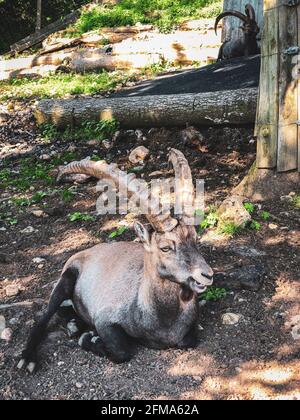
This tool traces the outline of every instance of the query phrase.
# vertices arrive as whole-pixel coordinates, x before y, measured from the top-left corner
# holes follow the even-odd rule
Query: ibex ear
[[[148,231],[143,224],[139,222],[135,222],[134,224],[134,228],[137,235],[141,241],[144,245],[146,249],[149,248],[150,248],[150,236]]]

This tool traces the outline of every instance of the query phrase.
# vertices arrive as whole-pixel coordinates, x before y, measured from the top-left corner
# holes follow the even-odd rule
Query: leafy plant
[[[244,208],[250,213],[248,214],[253,214],[255,210],[255,208],[254,204],[250,203],[244,203]]]
[[[208,213],[206,214],[204,214],[204,220],[200,223],[199,230],[202,231],[206,229],[215,227],[217,224],[218,220],[217,211],[215,207],[214,206],[210,206],[210,209]],[[203,212],[196,211],[196,216],[201,217],[203,216]]]
[[[118,229],[110,233],[109,238],[109,239],[113,239],[120,236],[124,234],[127,229],[127,227],[125,226],[120,226]]]
[[[6,223],[11,226],[14,226],[18,224],[18,219],[13,217],[9,217],[5,219]]]
[[[62,200],[66,203],[70,202],[73,198],[75,195],[74,191],[73,191],[70,189],[64,189],[59,191],[59,194]]]
[[[241,227],[237,225],[233,222],[225,222],[221,224],[219,224],[218,228],[218,232],[221,234],[227,235],[232,237],[233,236],[241,232]]]
[[[296,208],[299,209],[300,209],[300,195],[296,195],[293,199],[292,201]]]
[[[75,212],[69,215],[69,220],[70,222],[85,221],[83,222],[95,221],[95,218],[93,216],[86,214],[84,214],[80,212]]]
[[[226,289],[222,288],[219,288],[214,286],[210,286],[202,295],[201,297],[203,300],[210,301],[217,301],[227,296],[227,292]]]
[[[261,230],[262,226],[261,225],[258,221],[254,220],[252,220],[249,226],[250,228],[250,229],[258,231]]]
[[[271,216],[269,212],[265,211],[262,211],[260,214],[260,216],[264,221],[268,221],[269,220]]]

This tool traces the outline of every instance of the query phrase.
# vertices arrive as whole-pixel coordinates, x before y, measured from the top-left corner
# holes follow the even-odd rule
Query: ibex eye
[[[165,248],[161,248],[161,251],[165,253],[170,252],[172,249],[169,247],[163,247]]]

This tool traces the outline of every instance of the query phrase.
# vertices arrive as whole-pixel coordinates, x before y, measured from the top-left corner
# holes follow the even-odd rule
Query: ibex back
[[[142,243],[121,242],[110,244],[101,244],[74,256],[66,263],[61,277],[53,291],[46,313],[34,326],[18,367],[26,367],[29,372],[33,372],[37,362],[37,350],[49,321],[67,300],[71,300],[76,314],[72,313],[68,320],[80,318],[91,332],[85,332],[80,338],[79,343],[83,349],[90,351],[100,356],[105,356],[117,363],[128,361],[133,355],[138,344],[160,349],[172,347],[183,348],[194,347],[197,341],[198,302],[196,297],[212,284],[213,272],[199,252],[197,246],[197,236],[195,228],[186,224],[189,214],[183,214],[180,220],[171,217],[170,213],[152,214],[151,207],[147,217],[154,230],[152,234],[139,222],[135,222],[135,230]],[[119,187],[122,182],[127,184],[129,195],[138,192],[137,181],[134,176],[125,174],[114,165],[109,165],[104,162],[84,161],[72,163],[60,171],[60,176],[72,173],[82,173],[91,175],[97,178],[109,178],[117,182]],[[170,160],[174,167],[177,180],[183,180],[188,190],[185,196],[190,202],[185,208],[192,208],[194,197],[194,188],[190,169],[186,160],[181,152],[171,149]],[[144,194],[140,200],[146,199]]]

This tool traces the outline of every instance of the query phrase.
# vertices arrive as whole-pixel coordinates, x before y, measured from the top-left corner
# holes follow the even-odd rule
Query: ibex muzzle
[[[74,256],[66,263],[59,281],[54,289],[45,315],[37,322],[32,331],[18,368],[26,367],[31,373],[35,369],[37,358],[37,350],[47,325],[54,314],[60,310],[67,300],[71,300],[73,308],[67,319],[74,323],[76,318],[84,322],[89,332],[82,335],[78,343],[84,348],[100,356],[105,356],[118,363],[125,362],[131,358],[138,344],[160,349],[172,347],[183,348],[192,347],[197,344],[198,294],[203,292],[212,284],[213,272],[199,252],[195,227],[189,224],[193,210],[195,195],[191,172],[187,161],[180,151],[172,149],[169,158],[170,164],[174,167],[177,184],[184,191],[177,193],[177,200],[184,198],[183,213],[179,220],[171,216],[169,212],[158,214],[150,207],[147,217],[154,231],[150,233],[146,227],[139,222],[135,222],[135,230],[142,243],[122,242],[110,244],[101,244]],[[67,174],[80,173],[115,181],[119,188],[125,185],[130,196],[140,192],[137,178],[120,171],[116,165],[108,165],[105,161],[97,162],[84,160],[70,164],[60,170],[59,178]],[[144,191],[140,200],[148,200]]]

